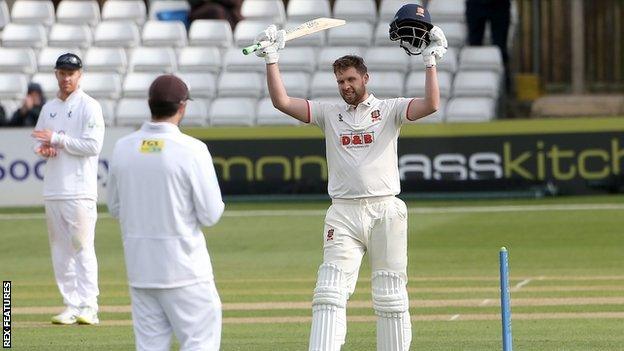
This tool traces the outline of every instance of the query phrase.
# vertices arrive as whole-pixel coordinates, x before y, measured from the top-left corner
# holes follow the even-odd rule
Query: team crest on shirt
[[[70,110],[69,112],[68,110],[67,117],[69,120],[72,116],[72,110]]]
[[[371,112],[371,118],[373,123],[381,120],[380,111],[381,110],[375,110]]]
[[[143,153],[159,153],[163,150],[164,146],[164,140],[160,139],[144,139],[141,143],[140,152]]]
[[[332,228],[328,230],[327,233],[326,237],[326,241],[333,241],[334,237],[334,229]]]

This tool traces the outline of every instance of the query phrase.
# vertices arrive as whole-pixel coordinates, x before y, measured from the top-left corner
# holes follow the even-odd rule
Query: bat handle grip
[[[272,42],[268,41],[261,41],[261,42],[248,46],[242,49],[242,51],[244,55],[248,55],[258,50],[264,49],[272,44]]]

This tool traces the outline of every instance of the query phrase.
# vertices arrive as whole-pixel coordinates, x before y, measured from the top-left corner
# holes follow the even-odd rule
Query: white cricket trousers
[[[350,296],[354,291],[363,255],[368,252],[373,273],[380,271],[397,273],[407,283],[407,207],[403,201],[393,196],[385,196],[360,199],[333,199],[331,205],[326,214],[324,230],[324,256],[323,263],[337,265],[345,274],[346,287]]]
[[[140,288],[130,287],[132,314],[136,347],[136,351],[166,351],[170,350],[173,332],[180,343],[180,351],[218,351],[220,347],[222,316],[221,302],[213,280],[176,288]]]
[[[65,305],[76,308],[88,306],[97,310],[97,298],[99,294],[98,283],[98,267],[94,245],[95,227],[97,219],[97,209],[95,200],[85,199],[71,199],[67,200],[45,200],[45,208],[51,253],[56,282],[63,299]]]

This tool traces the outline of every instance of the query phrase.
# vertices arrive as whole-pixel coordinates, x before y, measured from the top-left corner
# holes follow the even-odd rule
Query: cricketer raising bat
[[[329,18],[316,18],[316,19],[306,22],[296,27],[286,30],[285,41],[287,41],[334,27],[340,26],[346,24],[345,20]],[[268,40],[243,48],[243,54],[247,55],[272,44]]]

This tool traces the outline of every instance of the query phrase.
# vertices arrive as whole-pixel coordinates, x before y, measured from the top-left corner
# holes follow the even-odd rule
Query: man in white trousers
[[[354,290],[362,257],[368,251],[372,268],[372,289],[373,307],[377,316],[377,351],[398,351],[409,350],[412,336],[407,289],[407,210],[404,202],[395,197],[401,190],[397,158],[397,141],[401,125],[428,115],[436,111],[439,105],[439,93],[435,61],[441,59],[446,51],[447,42],[441,29],[433,26],[426,10],[418,5],[406,5],[400,9],[391,26],[390,37],[400,41],[401,46],[410,54],[423,54],[426,74],[424,98],[398,98],[381,100],[368,93],[366,85],[370,78],[362,58],[354,55],[343,56],[334,62],[333,67],[339,91],[346,104],[332,104],[289,97],[282,83],[278,67],[279,50],[284,47],[284,31],[270,26],[256,38],[256,42],[268,41],[272,44],[256,54],[266,60],[268,89],[274,106],[281,111],[305,123],[311,123],[322,129],[325,136],[329,178],[327,190],[333,202],[326,215],[323,235],[324,247],[323,262],[320,266],[312,303],[312,321],[309,351],[338,351],[345,342],[347,300]]]
[[[136,350],[157,351],[170,349],[172,333],[179,339],[181,351],[219,351],[221,334],[221,302],[215,286],[211,263],[201,226],[211,226],[217,223],[225,209],[211,156],[204,142],[181,133],[178,126],[184,115],[189,93],[184,81],[173,75],[162,75],[155,79],[149,90],[149,105],[152,117],[137,131],[116,142],[111,161],[108,183],[108,204],[111,215],[120,220],[131,298]]]
[[[56,62],[55,73],[59,87],[56,98],[46,103],[43,107],[32,135],[37,141],[35,148],[36,153],[47,159],[44,179],[43,192],[52,260],[56,281],[66,307],[65,311],[51,318],[53,324],[98,324],[98,269],[94,243],[96,215],[98,156],[102,147],[104,135],[104,123],[101,107],[98,102],[82,91],[79,87],[82,71],[82,63],[79,57],[70,53],[60,55]]]

